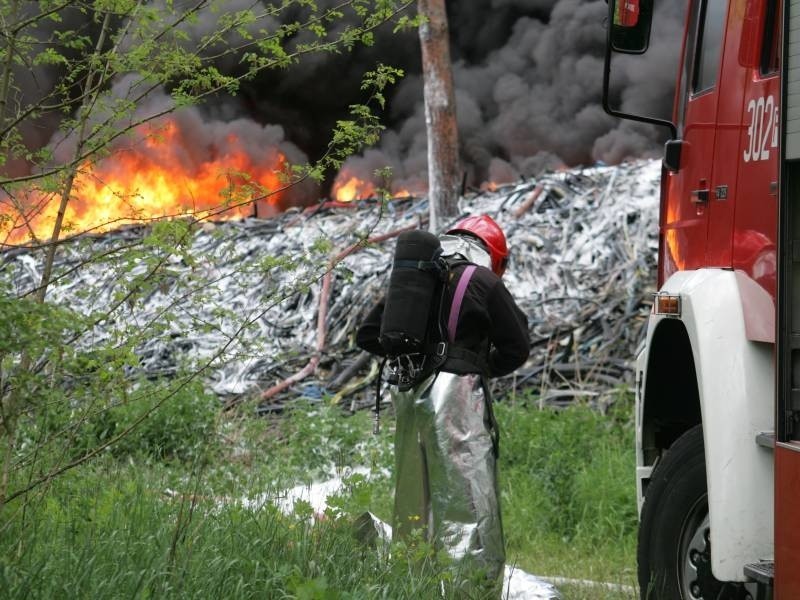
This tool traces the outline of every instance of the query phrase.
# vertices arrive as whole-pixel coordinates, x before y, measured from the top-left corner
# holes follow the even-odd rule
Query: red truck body
[[[660,213],[658,280],[659,289],[642,354],[637,359],[637,477],[640,506],[639,578],[642,598],[770,598],[792,600],[800,598],[800,444],[800,175],[800,0],[688,0],[672,117],[670,121],[623,113],[607,105],[611,52],[645,53],[651,28],[660,16],[652,0],[611,0],[604,101],[609,114],[669,126],[673,134],[665,152]],[[688,491],[683,514],[667,498],[675,489]],[[704,476],[683,475],[680,461],[704,467]]]

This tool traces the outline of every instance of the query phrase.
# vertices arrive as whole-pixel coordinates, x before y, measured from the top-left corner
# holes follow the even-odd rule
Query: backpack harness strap
[[[464,270],[461,275],[454,295],[449,315],[447,328],[448,332],[448,337],[450,344],[454,343],[458,320],[460,313],[461,307],[466,290],[472,276],[476,269],[476,265],[468,265]]]
[[[442,262],[435,256],[433,260],[427,261],[418,260],[396,259],[393,262],[393,268],[408,269],[416,269],[424,271],[438,272],[442,271]]]
[[[485,371],[485,362],[479,354],[462,348],[453,347],[455,336],[462,303],[469,283],[476,269],[476,265],[468,265],[461,274],[454,295],[449,312],[447,328],[448,342],[441,341],[426,346],[425,353],[437,360],[439,364],[443,364],[446,358],[454,358],[462,360],[474,365]]]

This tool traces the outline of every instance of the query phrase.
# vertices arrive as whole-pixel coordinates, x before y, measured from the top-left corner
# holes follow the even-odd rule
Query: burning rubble
[[[192,215],[217,219],[232,219],[252,216],[269,217],[290,206],[303,205],[319,195],[318,185],[308,180],[289,186],[290,166],[305,163],[308,159],[296,146],[287,141],[282,126],[260,126],[245,118],[228,121],[209,120],[196,108],[185,108],[133,128],[129,135],[117,138],[111,145],[108,156],[84,162],[76,175],[65,219],[66,234],[90,231],[105,231],[130,223],[148,223],[159,218]],[[57,194],[47,193],[36,185],[8,194],[0,191],[0,240],[5,244],[25,244],[29,239],[50,240],[59,203]],[[54,161],[67,164],[74,149],[75,142],[68,136],[53,142]],[[140,114],[157,113],[171,102],[163,93],[153,92],[138,110]],[[126,84],[117,85],[117,95],[125,96]]]
[[[182,368],[203,370],[209,386],[225,400],[261,398],[261,411],[279,410],[294,398],[333,398],[352,410],[372,403],[377,361],[357,350],[352,337],[361,318],[379,296],[391,267],[392,238],[396,232],[425,225],[429,205],[423,197],[382,202],[373,199],[290,210],[267,219],[251,218],[204,224],[188,231],[189,238],[169,251],[147,243],[153,229],[143,225],[101,234],[76,236],[59,247],[48,301],[71,307],[81,313],[102,315],[77,343],[87,347],[114,339],[132,327],[141,334],[136,371],[150,377],[169,377]],[[657,238],[659,162],[641,161],[614,167],[594,167],[545,173],[538,178],[464,196],[460,204],[463,213],[487,212],[506,230],[512,255],[505,282],[529,318],[532,351],[528,363],[515,374],[492,382],[498,397],[530,390],[540,393],[540,403],[559,405],[579,398],[602,404],[617,384],[632,383],[632,358],[641,339],[653,291]],[[0,269],[5,286],[18,296],[29,294],[38,286],[44,251],[17,249],[3,252]],[[117,255],[132,244],[158,255],[159,277],[150,280],[152,264],[145,259],[121,260]],[[124,295],[137,285],[143,290],[140,302],[126,302]]]

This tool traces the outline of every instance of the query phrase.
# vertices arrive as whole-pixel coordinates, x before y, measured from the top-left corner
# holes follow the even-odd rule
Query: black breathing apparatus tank
[[[399,235],[396,246],[393,265],[386,294],[378,340],[386,353],[376,381],[375,432],[379,431],[381,396],[381,384],[384,367],[388,364],[391,372],[386,381],[404,392],[421,382],[443,364],[452,350],[447,342],[443,316],[445,284],[452,264],[442,256],[443,250],[439,238],[428,232],[416,230]]]
[[[393,266],[385,299],[385,304],[381,323],[379,340],[388,357],[428,353],[431,341],[431,332],[440,333],[440,316],[441,293],[448,265],[442,257],[442,249],[439,239],[432,233],[416,230],[400,234],[396,244]]]

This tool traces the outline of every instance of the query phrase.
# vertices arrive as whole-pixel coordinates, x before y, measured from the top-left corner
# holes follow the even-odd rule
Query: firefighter
[[[467,573],[477,571],[493,595],[501,590],[505,555],[497,479],[498,435],[486,379],[511,373],[526,361],[530,348],[526,318],[501,280],[509,258],[505,235],[497,223],[487,215],[465,217],[440,238],[444,256],[451,265],[442,296],[450,341],[444,363],[407,391],[391,390],[396,417],[395,452],[395,493],[392,537],[401,540],[417,529],[435,546],[446,550]],[[379,337],[385,298],[371,310],[356,334],[358,346],[376,355],[385,355]]]

